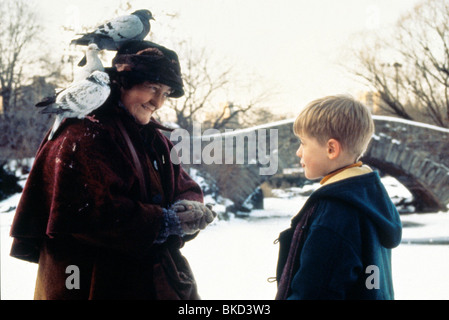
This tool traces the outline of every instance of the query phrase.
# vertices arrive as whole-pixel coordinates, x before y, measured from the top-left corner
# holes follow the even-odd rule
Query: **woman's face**
[[[161,107],[171,92],[171,88],[166,85],[158,83],[145,82],[134,86],[130,89],[126,90],[122,88],[121,101],[128,111],[135,119],[138,123],[144,125],[149,123],[153,113]]]

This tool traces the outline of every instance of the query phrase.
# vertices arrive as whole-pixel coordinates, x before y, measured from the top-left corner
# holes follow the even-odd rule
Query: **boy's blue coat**
[[[399,215],[380,180],[376,171],[325,185],[313,193],[297,216],[292,219],[292,227],[284,231],[280,237],[280,255],[278,265],[278,282],[281,275],[290,246],[291,237],[302,214],[315,205],[314,211],[305,228],[306,232],[300,251],[297,255],[293,272],[293,277],[287,299],[394,299],[391,264],[391,249],[400,244],[402,232],[402,227]],[[371,288],[377,284],[379,288]]]

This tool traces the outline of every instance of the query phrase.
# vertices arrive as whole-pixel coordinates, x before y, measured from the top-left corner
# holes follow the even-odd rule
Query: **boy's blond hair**
[[[293,128],[295,135],[300,136],[305,134],[316,139],[322,144],[333,138],[340,142],[342,149],[356,156],[358,160],[366,150],[370,140],[374,132],[374,123],[368,108],[360,102],[350,96],[344,95],[339,95],[335,96],[328,96],[311,102],[303,109],[295,120]]]

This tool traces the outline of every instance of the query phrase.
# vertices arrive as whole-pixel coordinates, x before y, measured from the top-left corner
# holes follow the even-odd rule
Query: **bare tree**
[[[356,53],[360,66],[351,72],[367,81],[380,95],[384,103],[384,107],[402,118],[426,122],[449,128],[449,3],[445,0],[426,0],[415,7],[413,11],[401,18],[397,23],[390,37],[377,37],[377,40],[363,47]]]
[[[269,109],[270,104],[268,103],[276,93],[273,91],[262,91],[251,96],[248,102],[239,105],[232,102],[229,102],[224,105],[221,111],[214,113],[210,119],[206,123],[208,128],[212,128],[220,130],[228,128],[234,129],[238,128],[254,126],[280,120],[285,118],[284,114],[274,114],[271,109]]]
[[[191,132],[194,122],[201,122],[204,128],[211,128],[220,130],[229,127],[231,123],[235,126],[237,122],[242,126],[254,124],[254,116],[252,112],[264,105],[276,94],[274,90],[263,88],[253,89],[259,86],[255,76],[248,80],[241,80],[249,76],[236,71],[231,64],[217,62],[218,57],[208,52],[206,48],[195,48],[189,41],[183,41],[178,43],[177,47],[182,66],[182,72],[185,94],[182,98],[169,100],[169,107],[175,112],[177,125]],[[239,99],[234,93],[238,89],[245,92],[245,101]]]
[[[159,28],[170,30],[170,37],[159,39],[153,34],[151,40],[174,49],[179,56],[184,84],[185,95],[180,99],[169,99],[168,106],[173,112],[176,119],[177,125],[191,132],[194,122],[201,122],[204,128],[224,129],[232,122],[239,121],[242,126],[251,124],[254,117],[244,117],[254,111],[275,95],[271,85],[270,90],[265,88],[259,90],[253,89],[261,85],[255,85],[257,76],[252,77],[236,69],[225,57],[212,53],[207,47],[194,45],[192,40],[177,38],[173,35],[181,34],[176,28],[178,17],[178,13],[166,13],[165,16],[156,17]],[[237,87],[242,88],[251,86],[253,90],[246,90],[246,102],[233,95]],[[244,78],[251,78],[245,82]]]
[[[35,110],[34,105],[41,98],[54,93],[54,86],[46,82],[45,77],[35,76],[38,71],[39,55],[32,52],[39,43],[36,38],[39,25],[35,9],[29,1],[21,0],[16,1],[8,0],[0,2],[0,12],[2,19],[0,19],[0,78],[2,105],[3,109],[0,118],[0,163],[1,167],[7,160],[33,157],[50,123],[50,118],[46,115],[41,115]],[[48,63],[50,67],[55,63]]]
[[[51,123],[51,117],[48,115],[39,114],[37,108],[34,107],[35,102],[44,96],[51,96],[54,92],[54,86],[46,82],[44,77],[36,76],[30,85],[22,86],[20,92],[17,98],[17,104],[14,108],[14,111],[3,115],[0,119],[0,166],[3,166],[8,160],[30,158],[34,156],[43,138]]]
[[[21,85],[23,80],[24,52],[26,48],[32,41],[38,29],[38,26],[35,13],[32,9],[29,2],[22,0],[7,0],[0,3],[0,63],[0,74],[1,94],[3,101],[3,112],[8,112],[10,107],[14,107],[16,102],[17,92]]]
[[[168,106],[175,111],[176,115],[177,124],[181,127],[189,131],[192,129],[194,121],[199,121],[199,115],[204,113],[205,110],[210,110],[214,107],[210,105],[212,100],[219,90],[223,89],[230,81],[229,77],[231,72],[231,68],[227,68],[223,71],[219,72],[214,75],[214,66],[210,63],[210,59],[205,48],[198,50],[194,50],[190,42],[184,41],[179,42],[178,48],[181,49],[178,53],[182,62],[182,72],[185,94],[181,99],[171,99]]]

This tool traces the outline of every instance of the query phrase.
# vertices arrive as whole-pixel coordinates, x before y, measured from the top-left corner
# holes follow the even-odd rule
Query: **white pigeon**
[[[138,10],[129,15],[126,15],[115,18],[99,26],[93,31],[89,33],[83,34],[81,38],[72,40],[70,44],[81,45],[87,45],[93,42],[97,44],[100,50],[118,50],[123,43],[132,40],[142,40],[147,36],[150,31],[150,20],[155,20],[152,15],[152,13],[148,10],[142,9],[144,10]],[[85,63],[85,59],[83,58],[78,65],[82,67]]]
[[[62,121],[67,118],[87,118],[95,122],[99,121],[88,115],[103,104],[109,96],[111,90],[109,85],[110,81],[109,75],[105,72],[99,71],[94,71],[90,76],[83,80],[73,83],[68,87],[57,94],[56,97],[47,98],[37,104],[36,107],[46,107],[40,111],[43,113],[56,113],[56,118],[54,124],[48,137],[48,140],[52,140]]]
[[[78,70],[77,71],[74,78],[74,82],[77,82],[85,79],[89,76],[95,71],[104,71],[104,68],[102,63],[98,55],[99,50],[100,51],[98,47],[95,43],[92,43],[88,45],[86,53],[86,65]]]

